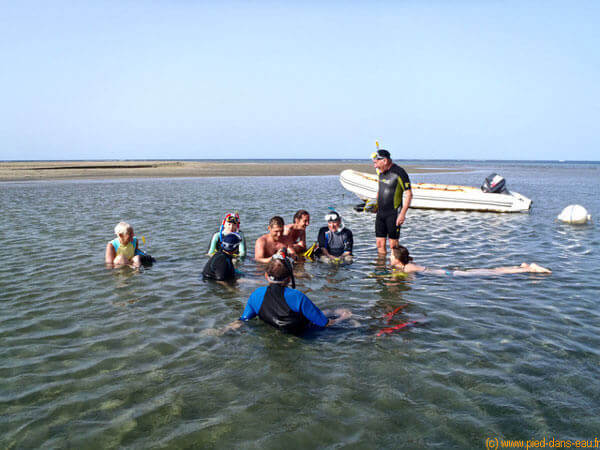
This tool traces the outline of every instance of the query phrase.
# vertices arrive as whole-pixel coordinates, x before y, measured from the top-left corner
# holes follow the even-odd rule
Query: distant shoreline
[[[15,181],[64,180],[82,179],[145,178],[213,177],[266,176],[317,176],[338,175],[342,170],[351,169],[371,173],[375,173],[371,163],[329,161],[313,162],[269,162],[179,161],[148,161],[52,161],[0,162],[0,182]],[[415,165],[404,165],[399,162],[409,173],[459,172],[467,169],[440,167],[423,167]]]

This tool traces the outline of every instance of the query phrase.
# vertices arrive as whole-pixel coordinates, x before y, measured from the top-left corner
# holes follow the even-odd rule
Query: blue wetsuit
[[[298,290],[282,286],[278,284],[272,284],[267,287],[260,287],[251,294],[240,320],[247,321],[258,315],[262,320],[283,331],[298,334],[305,330],[311,324],[320,327],[325,327],[329,320],[315,304],[304,294]]]

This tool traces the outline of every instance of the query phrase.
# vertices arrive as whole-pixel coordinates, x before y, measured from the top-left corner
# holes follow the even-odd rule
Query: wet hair
[[[414,258],[410,257],[408,249],[405,247],[400,245],[397,247],[395,247],[391,249],[391,250],[393,254],[394,258],[398,259],[403,265],[407,264],[413,260],[413,259]]]
[[[270,280],[275,281],[283,281],[288,278],[292,276],[289,266],[281,259],[271,259],[267,265],[266,272]]]
[[[282,217],[278,216],[275,216],[271,218],[269,222],[269,227],[271,227],[275,225],[280,227],[284,227],[284,221]]]
[[[301,220],[304,215],[305,217],[305,215],[310,217],[310,215],[306,210],[300,209],[294,214],[293,218],[294,222]]]
[[[125,222],[120,222],[114,227],[114,232],[117,236],[124,235],[128,234],[133,228],[131,225]]]

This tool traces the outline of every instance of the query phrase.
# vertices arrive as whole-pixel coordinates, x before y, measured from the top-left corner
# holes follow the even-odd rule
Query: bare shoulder
[[[426,270],[426,267],[418,265],[412,263],[408,263],[407,265],[406,263],[405,269],[404,271],[408,273],[416,272],[420,272]]]

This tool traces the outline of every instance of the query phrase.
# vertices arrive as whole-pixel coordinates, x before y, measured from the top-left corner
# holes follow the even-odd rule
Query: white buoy
[[[563,211],[558,215],[557,219],[563,222],[571,224],[583,224],[591,220],[591,216],[588,212],[583,206],[575,204],[576,205],[570,205],[563,209]]]

